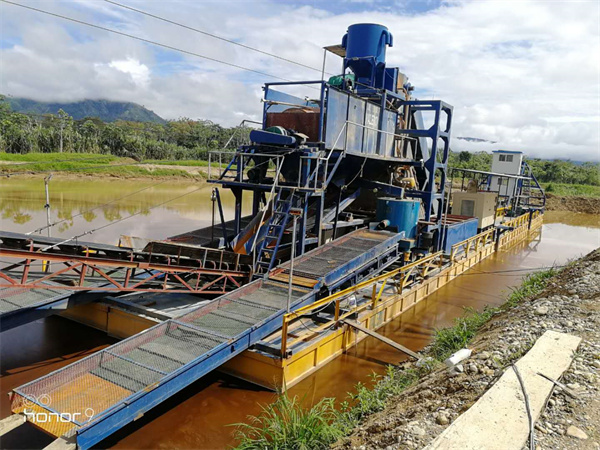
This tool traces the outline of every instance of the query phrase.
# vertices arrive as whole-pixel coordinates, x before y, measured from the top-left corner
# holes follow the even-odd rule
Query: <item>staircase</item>
[[[535,176],[530,166],[525,162],[523,162],[522,167],[521,174],[529,178],[523,179],[522,178],[518,194],[519,202],[519,206],[526,208],[542,209],[545,207],[546,197],[542,188]]]
[[[258,278],[262,277],[270,271],[275,265],[277,253],[284,233],[290,218],[290,210],[298,199],[294,191],[288,191],[287,197],[283,199],[281,188],[277,194],[273,207],[273,212],[266,226],[267,227],[265,236],[256,248],[256,261],[254,269],[254,277]]]

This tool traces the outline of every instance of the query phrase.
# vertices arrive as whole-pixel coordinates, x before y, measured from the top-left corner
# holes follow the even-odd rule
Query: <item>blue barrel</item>
[[[417,224],[419,216],[420,202],[417,200],[404,200],[388,197],[377,199],[376,217],[378,221],[386,219],[390,221],[390,225],[398,228],[399,232],[404,231],[406,238],[414,239],[416,236]]]
[[[376,65],[381,63],[385,64],[386,49],[386,45],[393,46],[393,39],[392,35],[385,26],[376,24],[368,24],[355,24],[348,27],[347,33],[343,38],[342,45],[346,50],[346,59],[357,58],[374,57]]]

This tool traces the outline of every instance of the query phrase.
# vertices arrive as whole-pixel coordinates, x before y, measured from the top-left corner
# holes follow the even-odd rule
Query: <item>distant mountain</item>
[[[11,97],[6,97],[6,100],[10,105],[13,111],[24,113],[43,114],[55,114],[61,109],[77,120],[87,117],[96,117],[106,122],[111,122],[119,120],[142,122],[165,123],[165,120],[153,112],[140,105],[129,102],[121,102],[105,100],[85,100],[77,102],[67,103],[47,103],[23,98]]]
[[[496,141],[492,141],[484,139],[479,138],[467,137],[457,137],[457,139],[466,141],[470,142],[487,143],[496,143]]]

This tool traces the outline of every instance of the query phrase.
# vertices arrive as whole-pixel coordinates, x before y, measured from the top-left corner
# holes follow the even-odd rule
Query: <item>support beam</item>
[[[340,321],[356,329],[357,330],[377,339],[406,354],[418,360],[422,358],[418,354],[407,348],[389,339],[384,336],[353,321],[347,319]]]

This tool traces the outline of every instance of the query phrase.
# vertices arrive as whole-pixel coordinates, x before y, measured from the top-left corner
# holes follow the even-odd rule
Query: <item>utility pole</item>
[[[47,227],[47,233],[48,237],[51,237],[50,209],[49,187],[49,183],[52,177],[52,174],[50,174],[44,178],[46,203],[45,203],[44,207],[46,211]],[[45,272],[48,272],[50,269],[50,262],[46,260],[45,265]]]
[[[46,203],[45,202],[44,208],[46,209],[47,227],[47,231],[48,237],[51,237],[50,215],[50,209],[49,188],[49,183],[52,177],[52,174],[51,174],[44,178]]]

